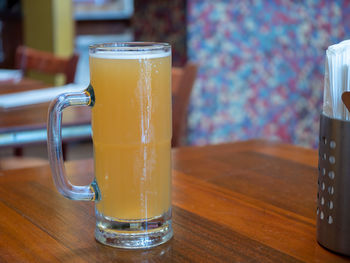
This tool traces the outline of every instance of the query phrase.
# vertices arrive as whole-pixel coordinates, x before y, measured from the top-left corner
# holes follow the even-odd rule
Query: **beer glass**
[[[123,248],[146,248],[162,244],[171,238],[173,234],[171,222],[171,136],[172,132],[171,119],[171,46],[165,43],[132,42],[128,43],[113,43],[93,45],[89,48],[90,70],[90,85],[85,91],[60,94],[50,105],[48,121],[48,153],[54,181],[59,193],[72,200],[90,200],[95,201],[96,220],[95,237],[97,241],[107,245]],[[94,153],[94,168],[95,178],[91,184],[86,186],[72,185],[66,177],[62,155],[61,126],[62,110],[68,106],[84,105],[91,106],[92,114],[92,134]]]

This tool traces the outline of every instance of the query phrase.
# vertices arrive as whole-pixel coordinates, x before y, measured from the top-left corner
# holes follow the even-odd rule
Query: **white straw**
[[[345,91],[350,91],[350,77],[349,73],[350,67],[350,40],[346,40],[338,44],[328,47],[326,54],[325,76],[324,89],[324,96],[323,113],[329,117],[334,118],[346,120],[350,120],[350,114],[341,99],[342,93]]]

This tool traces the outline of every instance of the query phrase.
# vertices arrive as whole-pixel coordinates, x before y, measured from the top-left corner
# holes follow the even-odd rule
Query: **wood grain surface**
[[[0,262],[350,262],[350,258],[332,253],[320,246],[316,241],[316,231],[315,220],[317,181],[317,151],[288,145],[263,141],[250,141],[202,147],[186,147],[173,150],[173,216],[174,238],[167,243],[155,248],[142,250],[126,250],[107,247],[94,241],[94,227],[95,221],[93,203],[73,201],[64,198],[54,188],[49,167],[43,166],[35,168],[0,172]],[[78,184],[87,184],[93,178],[93,160],[83,160],[67,163],[66,168],[72,182]]]

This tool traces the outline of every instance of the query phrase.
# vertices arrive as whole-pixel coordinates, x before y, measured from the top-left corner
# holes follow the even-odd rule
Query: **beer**
[[[112,52],[90,54],[90,67],[91,83],[95,96],[95,103],[92,109],[92,122],[95,168],[95,175],[101,196],[96,205],[98,211],[107,217],[124,220],[139,220],[153,218],[160,216],[169,210],[171,203],[171,152],[171,135],[172,131],[171,120],[171,53],[163,53],[125,54],[116,54]]]

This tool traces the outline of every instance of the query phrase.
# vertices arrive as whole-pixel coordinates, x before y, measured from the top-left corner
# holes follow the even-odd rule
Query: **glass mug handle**
[[[48,145],[48,154],[54,182],[56,187],[61,194],[69,199],[76,200],[98,200],[98,189],[94,180],[90,185],[80,186],[73,185],[67,180],[62,153],[62,131],[61,127],[62,123],[62,110],[70,106],[93,106],[94,102],[94,93],[91,85],[90,85],[86,90],[79,92],[74,92],[64,93],[55,98],[50,104],[49,108],[47,125]]]

